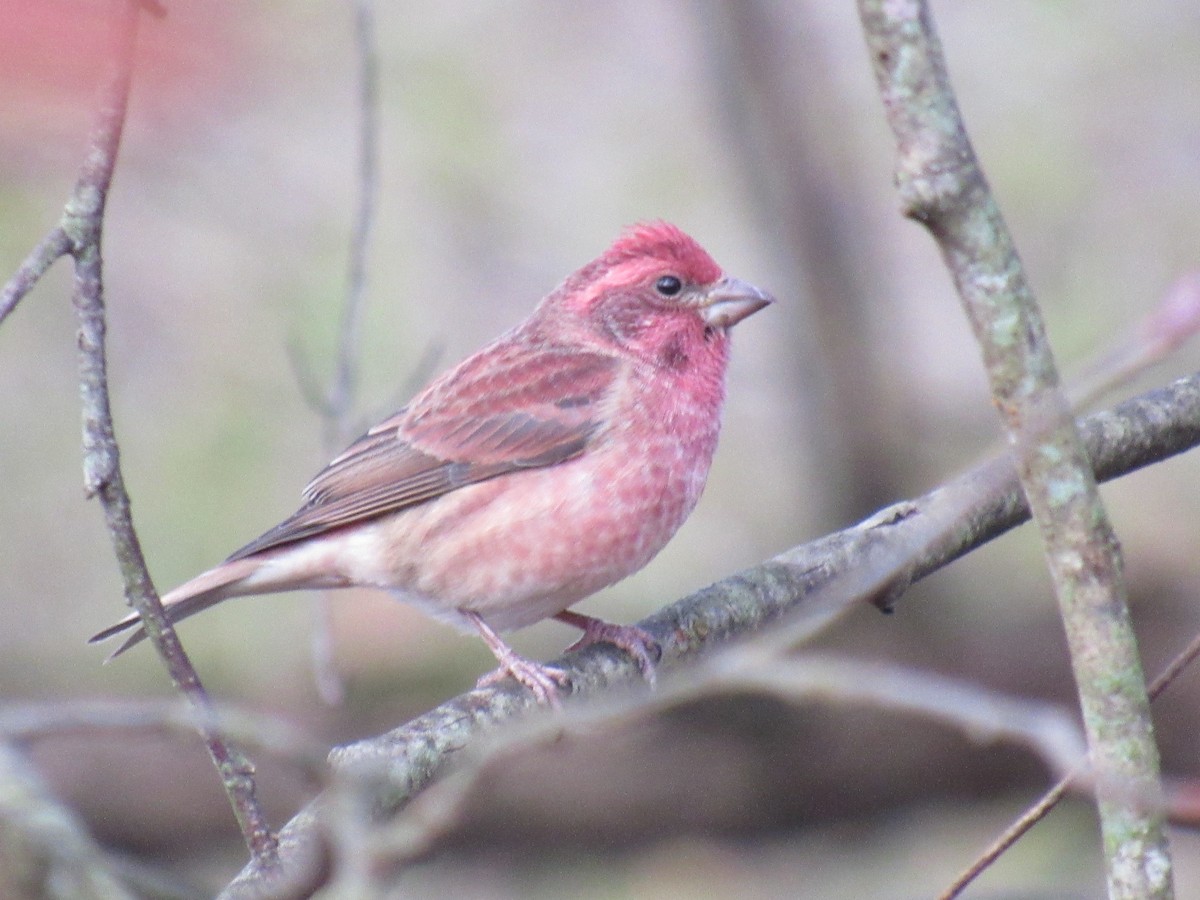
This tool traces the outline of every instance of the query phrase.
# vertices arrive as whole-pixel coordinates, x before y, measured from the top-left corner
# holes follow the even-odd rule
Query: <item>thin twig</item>
[[[352,436],[347,427],[354,408],[359,379],[362,321],[365,304],[368,267],[367,263],[374,225],[378,184],[378,69],[375,39],[374,9],[372,0],[355,0],[355,50],[358,63],[359,117],[358,150],[358,200],[349,247],[346,298],[343,306],[334,376],[327,392],[327,450],[335,450]]]
[[[439,840],[458,823],[462,809],[498,763],[574,735],[579,738],[639,727],[640,723],[709,694],[746,690],[775,696],[787,702],[820,702],[841,706],[864,706],[937,719],[977,740],[1009,740],[1029,746],[1056,774],[1068,770],[1085,751],[1083,735],[1069,711],[1043,702],[1014,697],[908,667],[811,654],[786,658],[755,639],[713,656],[706,664],[690,668],[687,679],[673,679],[649,696],[638,693],[614,693],[601,702],[573,705],[561,716],[532,716],[512,727],[495,730],[457,757],[454,770],[417,796],[393,821],[358,839],[357,853],[368,847],[370,857],[356,860],[359,868],[397,870],[431,851]],[[340,883],[330,886],[335,895]]]
[[[324,445],[327,455],[332,455],[353,436],[361,350],[361,336],[368,270],[367,262],[374,224],[378,183],[378,71],[373,0],[354,0],[355,50],[358,63],[358,200],[349,247],[346,296],[344,302],[333,378],[318,407],[325,421]],[[313,622],[311,634],[311,659],[318,693],[328,705],[338,705],[344,700],[345,686],[334,661],[332,599],[326,591],[313,598]]]
[[[194,737],[196,729],[195,714],[186,701],[170,700],[128,700],[110,701],[84,700],[0,706],[0,737],[18,745],[25,745],[41,740],[71,736],[87,736],[106,731],[126,732],[144,731]],[[215,711],[217,726],[225,737],[270,754],[296,766],[315,784],[323,784],[329,774],[326,760],[327,748],[282,720],[258,712],[223,705]]]
[[[1036,802],[1026,810],[938,896],[938,900],[954,900],[974,881],[1041,820],[1076,786],[1082,772],[1082,768],[1075,768],[1064,776]],[[1200,635],[1196,635],[1187,647],[1172,660],[1166,669],[1155,678],[1149,689],[1150,699],[1155,700],[1175,681],[1178,676],[1200,656]]]
[[[130,501],[123,482],[108,393],[101,242],[104,210],[118,151],[131,80],[138,14],[136,3],[124,3],[115,71],[104,89],[88,156],[64,215],[63,230],[70,236],[76,265],[74,301],[79,317],[79,348],[84,456],[85,491],[100,500],[124,582],[127,600],[141,616],[175,686],[188,697],[196,713],[201,734],[222,779],[245,840],[255,860],[269,864],[275,859],[276,841],[257,802],[252,766],[237,749],[228,744],[215,725],[215,714],[207,694],[163,610],[149,574],[131,516]]]
[[[270,864],[275,858],[276,842],[256,801],[252,766],[218,731],[209,699],[169,623],[153,586],[132,521],[129,498],[123,483],[108,391],[105,339],[106,328],[101,247],[105,205],[117,158],[131,84],[138,20],[146,0],[120,0],[114,25],[115,45],[111,72],[103,83],[86,156],[59,225],[46,236],[9,282],[0,301],[0,319],[12,310],[59,254],[69,253],[75,261],[73,300],[79,319],[78,339],[82,417],[84,486],[87,496],[99,498],[130,605],[143,617],[150,635],[177,688],[186,695],[194,711],[197,725],[220,775],[250,852],[257,863]]]
[[[41,240],[5,285],[0,294],[0,325],[56,260],[69,252],[72,243],[60,225],[56,226]]]
[[[1086,749],[1082,735],[1069,711],[1042,701],[1014,697],[954,679],[894,664],[837,658],[807,653],[797,657],[782,657],[777,653],[763,652],[755,642],[715,659],[709,690],[755,689],[791,699],[823,699],[834,702],[875,707],[892,712],[933,718],[966,732],[977,740],[1005,739],[1022,743],[1037,753],[1054,773],[1069,772]]]
[[[809,5],[768,0],[740,0],[727,3],[690,5],[702,40],[716,112],[724,119],[725,141],[762,217],[765,235],[781,245],[775,256],[789,265],[783,276],[793,292],[786,309],[773,312],[788,315],[789,349],[779,376],[807,386],[789,396],[789,412],[799,423],[822,422],[822,428],[806,429],[804,442],[819,457],[813,468],[822,475],[805,484],[805,513],[814,521],[848,521],[865,515],[896,495],[901,473],[898,435],[886,433],[887,422],[904,420],[904,409],[894,409],[898,399],[888,389],[894,375],[884,355],[862,352],[862,342],[879,317],[875,299],[885,293],[878,256],[862,252],[862,223],[871,216],[863,185],[867,184],[842,142],[828,140],[829,92],[811,87],[828,80],[832,53]],[[893,415],[881,418],[876,412],[886,402]]]
[[[335,896],[351,895],[364,873],[394,872],[427,853],[459,822],[462,809],[499,763],[574,736],[582,741],[593,735],[640,727],[644,722],[711,694],[747,690],[778,697],[786,702],[815,702],[841,706],[865,706],[938,719],[978,740],[1009,740],[1029,746],[1056,773],[1068,770],[1084,752],[1084,738],[1070,711],[1039,701],[1013,697],[956,680],[895,665],[871,663],[825,655],[782,656],[754,641],[741,644],[689,670],[687,679],[673,679],[653,693],[615,692],[586,704],[573,704],[560,716],[534,715],[503,729],[495,729],[457,755],[454,770],[421,793],[387,825],[364,830],[364,819],[346,815],[348,798],[360,796],[364,788],[387,791],[382,759],[343,770],[354,779],[337,778],[332,789],[337,818],[327,826],[337,847],[336,878],[328,889]]]
[[[1093,765],[1110,895],[1114,898],[1167,898],[1173,896],[1172,870],[1161,799],[1162,791],[1146,686],[1128,610],[1120,547],[1105,510],[1060,382],[1039,310],[1012,240],[970,144],[952,88],[927,1],[859,0],[859,9],[880,93],[898,149],[897,185],[906,214],[929,228],[953,277],[982,353],[994,400],[1013,446],[1021,482],[1040,532],[1067,638]]]
[[[1094,360],[1085,365],[1068,389],[1072,405],[1078,411],[1115,387],[1124,384],[1177,351],[1200,330],[1200,271],[1192,271],[1179,276],[1163,295],[1158,304],[1135,325],[1129,335],[1104,351]]]
[[[923,496],[895,506],[896,515],[879,514],[863,524],[792,549],[759,566],[740,572],[665,608],[638,623],[662,645],[664,672],[738,637],[759,631],[766,621],[785,619],[784,624],[813,620],[823,625],[893,583],[898,571],[914,582],[1028,519],[1011,460],[998,457]],[[388,733],[337,749],[330,755],[333,768],[387,772],[388,785],[378,798],[376,811],[381,817],[396,813],[484,731],[529,709],[529,696],[506,685],[466,693]],[[1097,476],[1106,481],[1200,445],[1200,377],[1200,373],[1080,421]],[[320,796],[281,829],[280,867],[269,872],[251,863],[227,888],[224,897],[258,896],[265,885],[298,893],[315,889],[324,875],[322,825],[326,801]],[[597,644],[556,662],[570,674],[575,695],[594,695],[618,683],[639,681],[636,664],[611,648]]]

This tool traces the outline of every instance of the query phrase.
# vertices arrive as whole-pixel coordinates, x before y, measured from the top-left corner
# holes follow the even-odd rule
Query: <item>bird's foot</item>
[[[576,651],[595,643],[609,643],[626,652],[636,663],[645,680],[654,686],[656,678],[656,665],[662,655],[662,649],[658,642],[645,630],[637,626],[612,624],[596,618],[568,610],[554,616],[557,620],[583,630],[583,634],[566,652]]]
[[[561,708],[560,692],[570,688],[570,676],[563,670],[535,662],[510,651],[506,658],[501,659],[501,666],[494,671],[480,678],[477,683],[477,688],[490,687],[510,677],[528,689],[540,704],[547,704],[556,709]]]
[[[561,707],[560,692],[570,687],[570,677],[565,671],[527,659],[514,652],[478,614],[467,610],[459,610],[474,625],[500,664],[499,668],[477,680],[477,688],[485,688],[511,677],[532,692],[538,703],[547,704],[557,709]]]

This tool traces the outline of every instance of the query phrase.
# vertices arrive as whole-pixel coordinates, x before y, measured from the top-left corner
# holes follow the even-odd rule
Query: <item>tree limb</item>
[[[931,13],[926,1],[859,0],[859,11],[885,111],[898,146],[897,184],[905,214],[924,225],[935,239],[953,279],[981,350],[995,405],[1000,412],[1017,462],[1021,483],[1039,530],[1066,634],[1094,772],[1111,898],[1172,898],[1172,869],[1162,806],[1158,756],[1145,681],[1128,607],[1120,546],[1106,512],[1059,378],[1040,312],[1013,241],[969,141],[950,81]]]
[[[861,524],[795,548],[690,595],[637,623],[662,644],[660,671],[669,676],[671,670],[730,641],[754,633],[770,620],[780,623],[759,640],[794,643],[802,635],[815,632],[866,598],[896,603],[905,587],[1029,519],[1012,461],[1007,456],[991,459],[919,498],[894,505]],[[481,732],[530,708],[528,695],[508,683],[460,695],[391,732],[333,750],[329,761],[338,773],[364,772],[386,776],[386,786],[376,797],[375,814],[384,819],[400,810]],[[1080,428],[1098,479],[1110,480],[1200,445],[1200,377],[1199,373],[1080,420]],[[306,896],[327,877],[330,860],[321,825],[330,798],[322,794],[280,831],[280,865],[273,871],[251,862],[223,892],[225,898]],[[595,645],[557,661],[570,674],[575,695],[589,695],[640,678],[635,664],[610,647]]]

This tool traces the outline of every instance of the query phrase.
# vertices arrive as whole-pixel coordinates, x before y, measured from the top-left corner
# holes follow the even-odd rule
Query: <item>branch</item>
[[[956,679],[913,670],[909,667],[866,660],[840,659],[813,654],[784,658],[765,652],[755,643],[725,657],[729,664],[712,667],[712,681],[724,690],[753,690],[787,699],[803,698],[874,707],[894,713],[916,715],[935,719],[969,734],[976,741],[1005,739],[1027,745],[1056,773],[1071,771],[1084,751],[1083,739],[1070,711],[1041,701],[1010,696]]]
[[[938,896],[938,900],[955,900],[984,871],[994,863],[1013,845],[1048,814],[1072,789],[1077,787],[1082,771],[1076,766],[1062,778],[1029,808]],[[1174,658],[1163,672],[1156,677],[1149,688],[1150,699],[1154,702],[1200,655],[1200,636],[1196,636],[1183,651]]]
[[[52,229],[31,252],[0,292],[0,325],[18,304],[57,259],[69,252],[72,244],[60,224]]]
[[[127,110],[140,12],[161,13],[161,6],[148,0],[117,0],[112,69],[102,86],[84,162],[59,224],[43,239],[0,293],[0,322],[59,256],[69,253],[75,261],[73,300],[79,319],[78,335],[84,478],[86,495],[99,498],[124,584],[126,601],[138,612],[176,687],[190,700],[198,728],[222,779],[245,840],[255,860],[268,865],[274,858],[275,840],[256,801],[252,765],[221,736],[210,701],[163,610],[149,574],[131,516],[130,501],[122,478],[108,392],[105,341],[106,328],[101,247],[105,205],[115,166]]]
[[[196,729],[195,713],[186,702],[173,699],[104,701],[86,700],[0,705],[0,738],[20,747],[50,737],[78,736],[84,737],[105,731],[130,732],[137,731],[194,737]],[[286,722],[255,711],[223,705],[216,710],[217,725],[224,736],[293,764],[314,784],[321,785],[329,774],[325,759],[328,748]]]
[[[369,811],[381,786],[379,777],[336,780],[324,822],[337,860],[332,882],[322,888],[332,896],[368,896],[370,888],[397,878],[404,868],[435,850],[438,841],[457,825],[467,804],[504,763],[560,742],[638,730],[648,722],[712,694],[749,691],[790,703],[867,706],[936,719],[967,733],[975,742],[1005,740],[1027,745],[1055,772],[1068,771],[1084,753],[1084,738],[1072,711],[1039,701],[1023,699],[906,667],[804,653],[800,658],[765,651],[760,641],[751,641],[689,670],[688,679],[674,679],[650,696],[627,694],[574,705],[566,716],[534,716],[487,734],[457,755],[454,770],[431,785],[385,825],[377,827]]]
[[[0,741],[0,892],[5,896],[35,897],[69,897],[81,900],[132,900],[134,894],[125,888],[109,860],[91,838],[82,822],[56,800],[23,756],[5,742]]]
[[[375,14],[372,0],[354,0],[355,48],[358,65],[359,154],[358,163],[358,201],[350,239],[346,294],[343,306],[334,376],[318,407],[325,420],[325,449],[329,458],[354,436],[354,412],[359,376],[358,372],[363,314],[367,277],[367,259],[373,230],[378,189],[378,72],[375,32]],[[331,602],[329,593],[315,594],[311,654],[315,680],[319,695],[329,705],[341,704],[346,690],[334,662]]]
[[[866,598],[897,602],[904,587],[1029,519],[1012,461],[999,456],[915,500],[899,503],[863,523],[785,552],[761,565],[736,574],[675,603],[639,622],[664,648],[659,670],[666,674],[683,663],[778,619],[779,625],[760,639],[794,641],[803,633],[814,632]],[[531,704],[525,692],[501,685],[469,692],[388,733],[333,750],[329,761],[338,772],[384,772],[388,782],[375,799],[378,817],[393,815],[445,768],[450,759],[491,726],[524,712]],[[1200,445],[1200,377],[1199,373],[1082,420],[1079,424],[1098,477],[1106,481]],[[280,866],[273,871],[251,862],[221,895],[228,898],[255,897],[279,891],[311,892],[328,875],[328,852],[320,826],[331,800],[324,794],[294,817],[280,833]],[[574,695],[596,694],[617,683],[639,681],[636,665],[605,645],[595,645],[557,662],[571,675]]]
[[[367,259],[374,225],[376,196],[378,191],[378,78],[374,31],[374,12],[371,0],[355,0],[355,47],[358,61],[359,117],[358,202],[350,240],[346,295],[343,307],[334,377],[326,395],[327,445],[340,445],[354,435],[348,433],[348,419],[353,408],[358,382],[358,367],[367,272]]]
[[[1016,456],[1021,483],[1039,529],[1066,633],[1094,769],[1110,896],[1136,898],[1173,896],[1171,865],[1162,809],[1158,759],[1145,683],[1127,603],[1120,546],[1109,521],[1059,379],[1038,307],[1009,233],[967,137],[926,1],[859,0],[859,9],[881,96],[898,148],[897,183],[905,213],[930,230],[953,277],[982,353],[993,395]]]

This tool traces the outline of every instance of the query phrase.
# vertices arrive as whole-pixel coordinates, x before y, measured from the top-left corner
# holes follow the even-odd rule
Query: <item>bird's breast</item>
[[[628,418],[610,423],[579,456],[558,465],[518,471],[452,492],[431,503],[386,518],[371,526],[384,563],[377,577],[381,587],[396,588],[422,598],[422,604],[475,610],[497,629],[506,630],[534,623],[639,570],[663,548],[694,508],[702,492],[716,444],[720,410],[693,404],[664,404],[649,398],[631,407]]]

